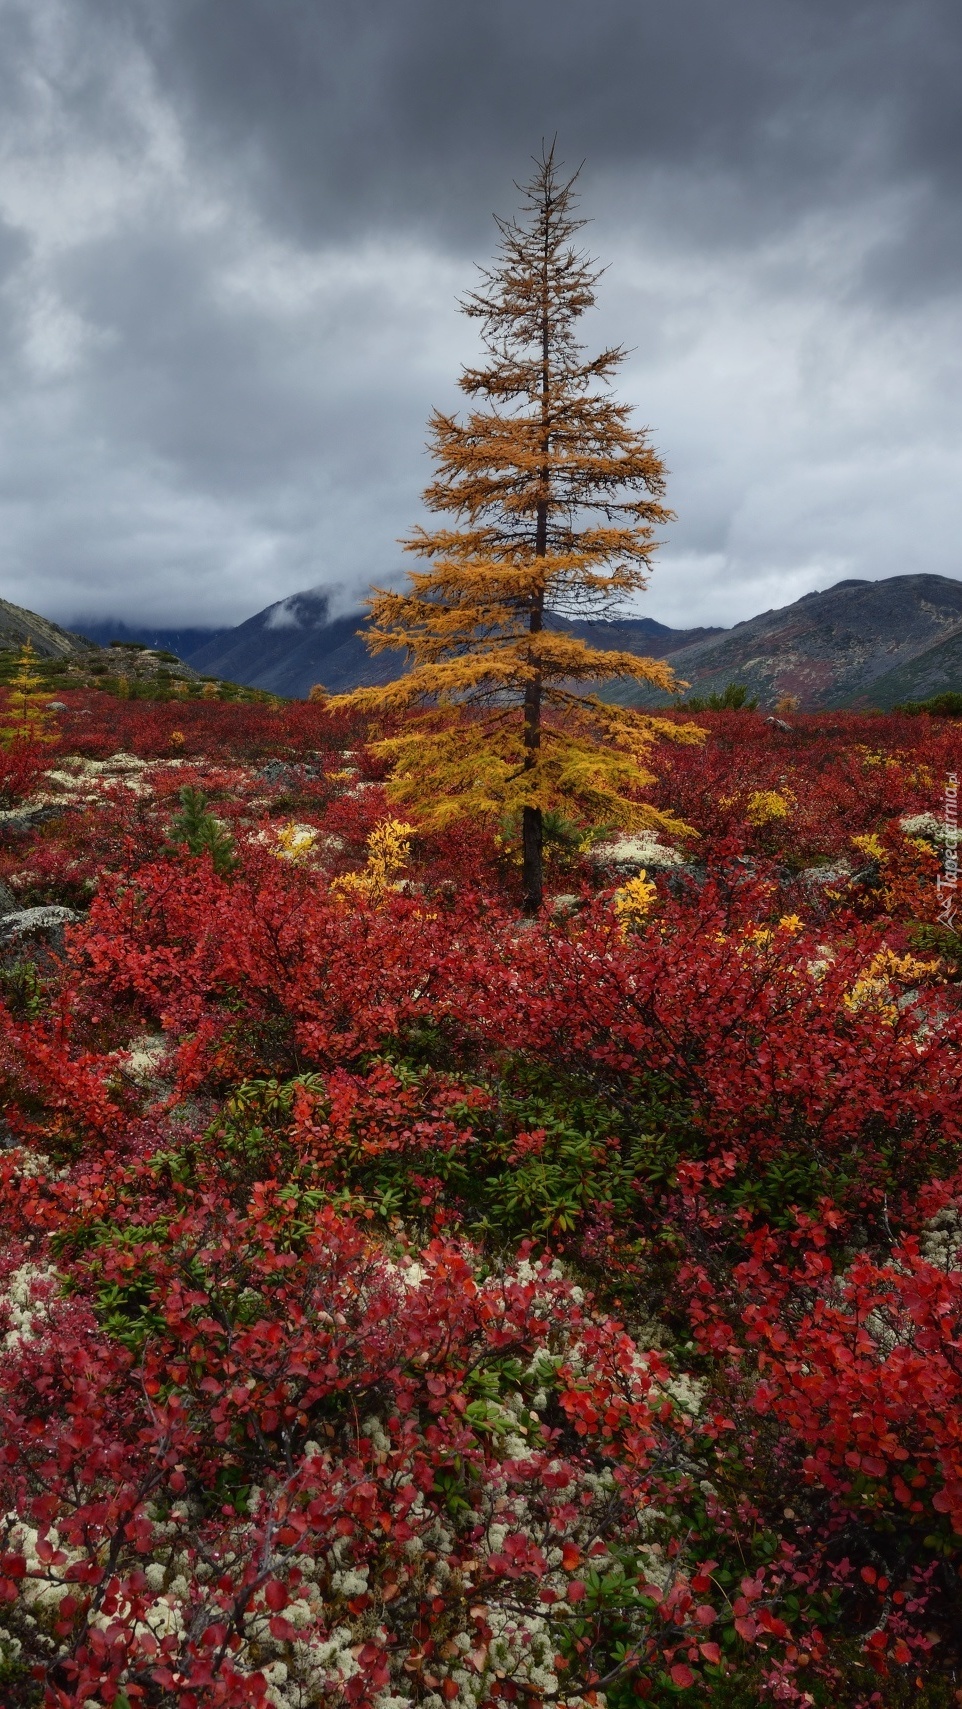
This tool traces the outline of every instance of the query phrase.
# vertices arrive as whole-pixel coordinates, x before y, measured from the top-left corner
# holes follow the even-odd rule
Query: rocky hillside
[[[94,650],[94,644],[85,637],[68,630],[31,611],[0,599],[0,650],[20,649],[28,640],[38,657],[46,659],[67,659],[81,656]]]
[[[962,627],[913,659],[885,673],[874,681],[867,699],[873,706],[886,711],[902,702],[922,700],[948,692],[962,693]]]
[[[803,708],[891,705],[931,682],[925,693],[962,687],[962,581],[922,573],[879,581],[847,580],[826,591],[809,594],[785,608],[769,611],[710,638],[684,646],[670,655],[673,667],[698,695],[721,691],[729,681],[744,683],[767,706],[786,693],[796,697]],[[660,704],[664,698],[629,685],[614,693],[631,704]]]
[[[34,649],[35,671],[45,688],[53,694],[70,689],[99,688],[118,695],[152,699],[204,695],[210,698],[265,698],[257,692],[216,677],[205,677],[170,650],[147,647],[138,641],[115,641],[103,648],[86,637],[61,627],[38,614],[5,601],[0,601],[0,687],[7,683],[16,671],[22,649],[28,641]]]

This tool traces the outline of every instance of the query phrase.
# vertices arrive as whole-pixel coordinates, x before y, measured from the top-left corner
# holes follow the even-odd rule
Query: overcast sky
[[[303,587],[331,585],[342,608],[373,580],[394,579],[403,561],[395,542],[419,517],[429,409],[456,406],[458,368],[475,356],[477,329],[455,305],[495,246],[492,212],[511,214],[532,153],[557,131],[561,156],[582,171],[588,246],[609,267],[584,337],[631,346],[619,386],[667,462],[675,512],[643,609],[669,624],[730,623],[841,579],[926,571],[962,577],[962,11],[954,0],[371,0],[0,0],[0,595],[62,621],[104,616],[169,625],[232,623]]]

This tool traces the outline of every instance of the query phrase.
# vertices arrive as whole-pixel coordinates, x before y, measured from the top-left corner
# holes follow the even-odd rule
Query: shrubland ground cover
[[[962,1121],[958,936],[938,920],[943,784],[958,767],[958,726],[940,718],[815,715],[781,731],[747,710],[699,714],[705,744],[659,751],[653,805],[693,828],[668,854],[645,840],[619,867],[602,828],[545,819],[548,905],[535,921],[520,919],[521,875],[503,827],[428,833],[396,819],[363,724],[319,705],[255,706],[137,702],[77,691],[47,739],[0,752],[0,876],[18,909],[64,906],[78,916],[58,933],[6,935],[2,952],[0,1216],[0,1699],[4,1704],[198,1706],[585,1704],[954,1704],[962,1684]]]

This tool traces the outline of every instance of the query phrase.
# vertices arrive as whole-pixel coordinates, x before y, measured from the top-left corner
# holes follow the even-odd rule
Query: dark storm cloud
[[[472,245],[485,237],[493,192],[500,200],[539,137],[558,132],[570,154],[587,156],[593,174],[638,175],[660,168],[733,177],[742,221],[758,223],[794,217],[800,207],[880,182],[920,178],[954,200],[962,171],[962,30],[954,0],[872,0],[863,6],[828,0],[677,0],[668,5],[620,0],[486,0],[372,0],[353,6],[305,0],[144,0],[139,17],[167,89],[218,154],[234,158],[266,217],[312,241],[379,222],[407,226],[413,219]]]
[[[458,365],[473,354],[473,330],[456,316],[456,300],[493,249],[492,210],[510,214],[532,151],[554,133],[572,166],[582,158],[589,245],[610,265],[591,336],[632,346],[620,388],[650,423],[672,472],[673,530],[648,608],[671,621],[731,620],[844,576],[921,569],[960,573],[960,263],[962,259],[962,23],[954,0],[671,0],[164,0],[0,0],[0,359],[7,379],[0,400],[0,593],[66,619],[85,611],[165,622],[230,621],[312,582],[355,589],[398,572],[397,538],[417,517],[425,417],[433,404],[452,405]]]

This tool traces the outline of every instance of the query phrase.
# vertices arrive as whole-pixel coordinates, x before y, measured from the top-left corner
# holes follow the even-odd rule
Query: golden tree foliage
[[[56,739],[52,727],[56,721],[45,705],[47,692],[34,668],[34,656],[31,643],[26,641],[19,656],[16,672],[7,685],[7,699],[0,718],[0,743],[7,746],[15,742],[48,742]]]
[[[459,385],[473,403],[464,420],[436,411],[430,423],[436,473],[424,496],[428,507],[450,519],[435,529],[416,528],[404,547],[427,561],[401,592],[375,590],[368,643],[373,651],[406,648],[412,665],[397,682],[333,698],[330,703],[379,714],[406,714],[399,733],[378,744],[391,761],[390,799],[416,808],[423,823],[438,825],[461,816],[518,815],[523,824],[526,901],[535,908],[541,900],[541,814],[548,809],[573,806],[596,823],[685,829],[643,802],[642,793],[653,780],[645,759],[657,736],[690,743],[702,732],[601,700],[597,685],[630,677],[669,691],[677,685],[664,662],[601,649],[570,633],[558,619],[614,615],[618,602],[645,587],[657,527],[672,517],[661,501],[666,480],[659,456],[607,389],[624,352],[612,347],[587,360],[574,334],[577,320],[593,303],[599,268],[570,241],[584,222],[574,215],[573,180],[560,179],[551,149],[537,161],[519,219],[500,221],[500,259],[460,306],[480,324],[486,361],[463,372]]]

